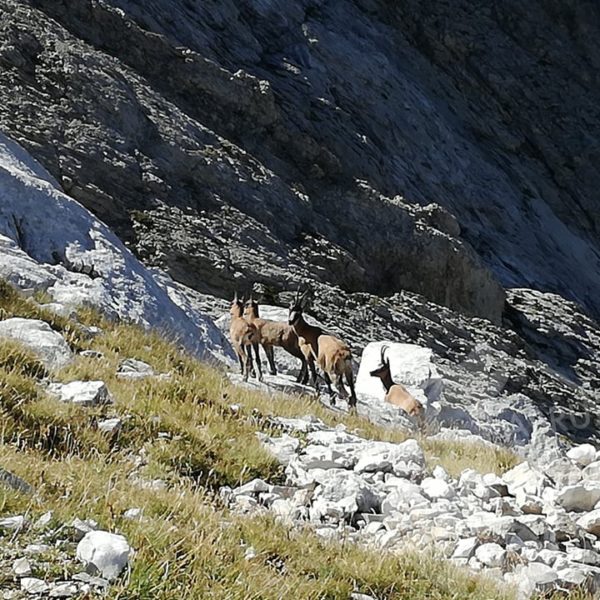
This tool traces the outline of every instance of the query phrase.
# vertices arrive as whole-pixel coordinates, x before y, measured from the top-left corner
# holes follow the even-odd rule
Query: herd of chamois
[[[258,304],[251,295],[248,300],[240,299],[236,293],[231,306],[230,338],[239,361],[243,377],[245,381],[253,370],[253,355],[256,368],[255,375],[260,382],[263,378],[262,369],[259,353],[259,345],[263,348],[272,376],[277,374],[274,358],[274,347],[280,347],[301,361],[301,368],[297,379],[298,383],[307,384],[310,372],[313,385],[318,392],[317,365],[326,383],[331,403],[334,404],[334,394],[331,384],[334,379],[340,397],[346,399],[348,395],[344,383],[344,378],[350,390],[348,402],[350,409],[355,409],[357,400],[355,392],[351,348],[342,340],[305,321],[303,313],[308,304],[309,290],[305,290],[301,296],[298,290],[289,307],[288,322],[267,320],[260,317]],[[382,345],[380,365],[369,374],[381,380],[386,390],[385,400],[402,409],[411,416],[423,417],[423,405],[401,385],[393,382],[389,362],[385,355],[387,345]]]

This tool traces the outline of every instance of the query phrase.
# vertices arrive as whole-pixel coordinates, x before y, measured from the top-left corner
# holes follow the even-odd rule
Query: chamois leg
[[[319,389],[317,379],[317,374],[314,362],[313,360],[309,359],[307,362],[311,374],[312,384],[316,391],[319,393]]]
[[[262,369],[261,364],[259,352],[259,344],[257,343],[253,343],[251,348],[250,349],[250,357],[252,354],[252,347],[254,350],[255,359],[258,375],[255,377],[260,381],[264,380],[263,379]]]
[[[238,356],[239,356],[242,367],[242,372],[244,382],[248,379],[250,356],[247,354],[246,349],[243,345],[239,345],[239,352]]]
[[[244,372],[245,364],[240,345],[236,343],[232,343],[233,347],[239,362],[240,366],[240,371],[243,376]]]
[[[348,394],[342,380],[342,374],[338,374],[336,378],[336,386],[338,390],[340,398],[345,399],[347,399],[348,395]]]
[[[356,409],[357,401],[355,391],[353,374],[350,368],[346,373],[346,378],[348,385],[350,389],[350,400],[348,404],[351,409]]]
[[[301,362],[301,368],[296,380],[297,383],[301,383],[302,385],[306,385],[308,381],[308,371],[307,364],[306,360],[302,357],[300,358]]]
[[[323,377],[326,383],[329,397],[330,397],[330,403],[331,405],[335,405],[335,399],[334,392],[331,386],[332,381],[329,375],[326,371],[323,371]]]
[[[270,374],[274,376],[277,375],[277,372],[274,360],[274,350],[273,346],[269,345],[263,345],[263,349],[267,358],[268,366],[269,364]]]

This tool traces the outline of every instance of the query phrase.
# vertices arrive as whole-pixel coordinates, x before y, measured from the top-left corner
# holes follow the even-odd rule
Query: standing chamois
[[[249,372],[252,368],[252,350],[254,347],[257,369],[257,379],[262,382],[262,371],[258,352],[259,334],[257,328],[252,324],[247,322],[243,317],[244,304],[243,300],[239,300],[236,291],[230,310],[231,317],[230,328],[230,336],[233,347],[238,357],[244,380],[247,381]]]
[[[375,370],[370,371],[370,375],[380,379],[386,390],[385,401],[404,410],[410,416],[422,419],[424,412],[423,406],[405,387],[400,384],[396,383],[392,380],[389,360],[385,356],[385,352],[388,347],[387,343],[381,346],[380,365]]]
[[[357,401],[355,393],[352,366],[352,359],[350,347],[337,337],[327,334],[319,327],[310,325],[304,320],[303,313],[307,303],[309,290],[306,290],[300,298],[297,293],[289,308],[289,324],[298,336],[299,346],[305,358],[312,377],[313,386],[318,390],[315,361],[323,372],[332,404],[334,404],[333,393],[331,386],[332,377],[336,380],[336,384],[340,397],[347,399],[348,395],[342,380],[344,375],[350,389],[350,398],[348,402],[350,408],[356,407]]]
[[[259,307],[258,303],[254,301],[252,295],[245,305],[243,316],[246,321],[256,327],[259,335],[259,342],[263,349],[267,358],[271,375],[277,374],[274,358],[274,346],[280,347],[293,356],[300,359],[301,363],[301,369],[296,381],[306,383],[308,376],[306,361],[299,347],[298,337],[291,326],[288,323],[263,319],[259,315]]]

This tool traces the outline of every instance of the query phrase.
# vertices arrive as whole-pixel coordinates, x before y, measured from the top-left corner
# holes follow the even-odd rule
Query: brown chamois
[[[385,352],[388,346],[384,343],[381,348],[381,358],[380,365],[375,370],[370,371],[370,375],[380,379],[386,390],[385,401],[405,411],[409,416],[416,417],[420,419],[424,416],[424,408],[420,401],[415,398],[405,387],[400,384],[396,383],[392,380],[389,360],[385,356]]]
[[[248,375],[252,367],[252,350],[254,347],[257,369],[257,379],[262,382],[262,373],[258,350],[259,335],[256,327],[246,321],[243,317],[244,304],[243,300],[239,300],[236,292],[235,296],[230,309],[231,318],[230,327],[230,336],[232,345],[238,357],[244,381],[248,380]]]
[[[280,347],[293,356],[300,359],[301,363],[301,369],[296,382],[306,382],[307,376],[307,370],[306,361],[299,347],[298,337],[291,326],[287,323],[283,322],[264,319],[259,317],[259,306],[252,296],[245,304],[243,316],[246,321],[255,326],[258,331],[260,343],[266,355],[270,370],[271,375],[276,375],[277,372],[274,360],[274,346]]]
[[[300,348],[305,358],[311,373],[313,386],[318,390],[315,362],[320,366],[326,383],[332,404],[334,404],[333,393],[331,386],[331,378],[335,379],[339,395],[343,398],[349,398],[342,379],[344,375],[350,389],[350,397],[348,403],[351,409],[356,407],[357,399],[355,394],[351,351],[349,346],[337,337],[325,333],[320,327],[310,325],[303,319],[303,312],[306,306],[309,292],[307,289],[300,297],[296,296],[289,306],[289,323],[297,334]]]

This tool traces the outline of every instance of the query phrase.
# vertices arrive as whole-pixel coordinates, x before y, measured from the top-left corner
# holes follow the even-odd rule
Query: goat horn
[[[386,362],[385,355],[386,350],[389,348],[389,344],[385,343],[383,343],[380,350],[381,356],[381,362],[383,366]]]
[[[236,289],[235,292],[233,302],[237,303],[238,301],[238,293]]]

